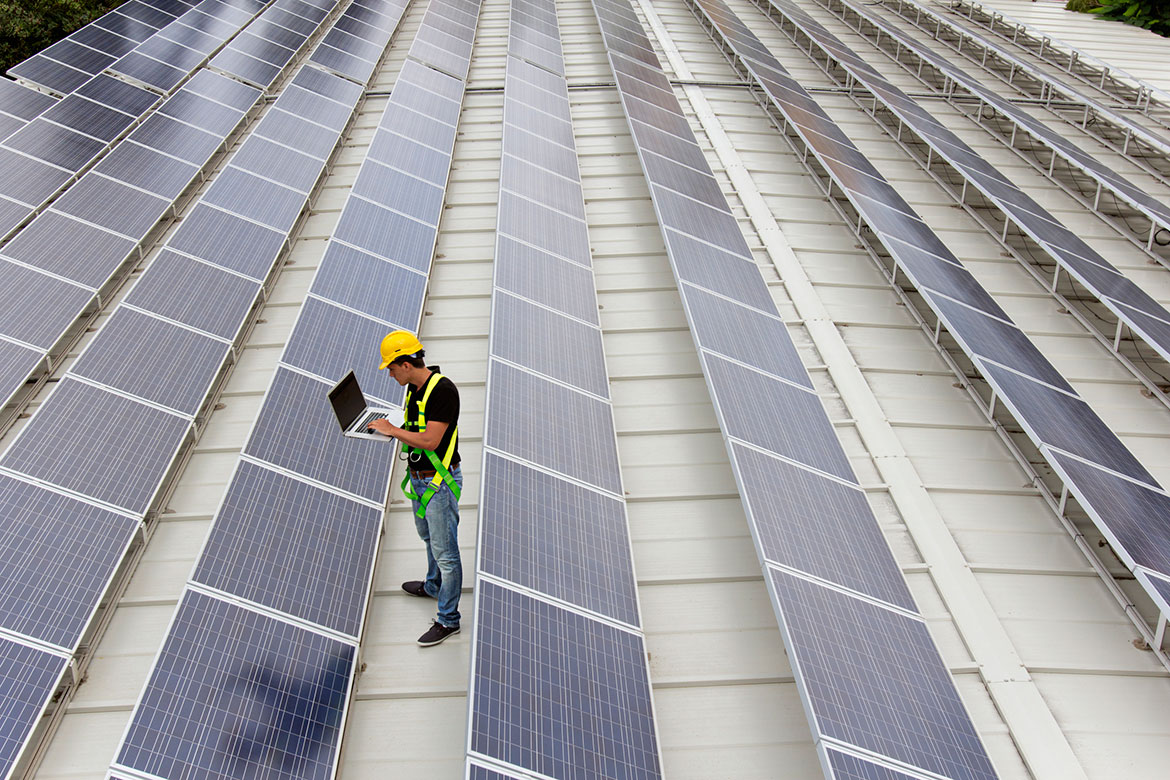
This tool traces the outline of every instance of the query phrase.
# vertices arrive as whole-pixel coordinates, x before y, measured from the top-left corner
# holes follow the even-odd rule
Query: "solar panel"
[[[42,161],[69,171],[75,172],[79,170],[95,157],[106,146],[103,142],[66,128],[52,124],[41,118],[36,118],[23,129],[15,133],[4,141],[4,147],[21,152]]]
[[[244,449],[244,454],[338,489],[377,504],[385,502],[388,478],[396,450],[382,441],[344,438],[326,395],[333,383],[313,379],[280,366],[275,375],[252,433]]]
[[[138,521],[41,487],[0,474],[0,520],[7,542],[0,550],[0,626],[70,651],[76,648],[99,600],[104,594],[138,526]]]
[[[71,173],[63,169],[14,151],[0,147],[0,192],[13,200],[28,205],[19,212],[21,216],[27,216],[32,208],[44,202],[71,178]]]
[[[192,90],[184,90],[177,92],[158,109],[160,113],[216,134],[221,138],[225,138],[233,131],[243,118],[244,113],[200,95]]]
[[[3,255],[34,267],[75,281],[90,288],[98,289],[131,254],[137,244],[134,239],[122,236],[54,210],[42,214],[0,250]],[[55,299],[59,304],[77,304],[67,294],[65,300]],[[42,304],[53,299],[41,298]]]
[[[775,304],[764,285],[760,284],[762,277],[758,266],[749,258],[731,253],[671,229],[664,229],[664,234],[678,279],[766,312],[774,310]]]
[[[222,145],[224,141],[223,137],[161,115],[156,114],[143,122],[128,138],[133,141],[194,164],[200,165],[214,154]]]
[[[353,114],[354,108],[352,104],[342,104],[291,84],[282,93],[280,99],[283,109],[297,115],[308,118],[317,123],[339,132],[346,126]]]
[[[198,175],[200,168],[196,165],[173,158],[136,143],[129,142],[119,144],[94,168],[97,172],[172,201],[177,198]]]
[[[937,654],[924,620],[876,605],[793,575],[770,570],[770,583],[777,593],[784,637],[795,665],[799,664],[798,684],[812,703],[820,731],[828,737],[948,777],[991,778],[997,777],[962,705],[950,674]]]
[[[45,354],[40,350],[0,337],[0,393],[5,398],[11,397],[23,387],[28,376],[32,375],[45,360]]]
[[[183,252],[258,280],[264,279],[270,270],[273,261],[283,248],[286,238],[283,233],[200,203],[187,217],[167,244],[171,249]]]
[[[103,326],[99,335],[82,354],[71,370],[73,374],[188,415],[196,415],[215,378],[228,358],[229,344],[167,321],[124,307],[118,307]]]
[[[350,200],[342,213],[334,233],[336,239],[367,252],[424,272],[429,267],[436,234],[435,226],[425,224],[362,199],[355,197]]]
[[[640,624],[625,507],[620,499],[487,452],[480,481],[487,486],[524,485],[524,490],[484,489],[480,511],[479,567],[482,572],[633,626]]]
[[[599,622],[481,579],[476,588],[481,623],[477,625],[473,681],[470,750],[547,776],[585,778],[654,778],[661,777],[643,642],[638,634]]]
[[[291,83],[322,96],[338,102],[344,105],[355,105],[363,90],[360,85],[332,77],[331,75],[314,68],[301,68],[294,77]]]
[[[0,715],[0,773],[7,775],[11,772],[51,697],[67,665],[67,659],[0,637],[0,700],[5,703]]]
[[[170,91],[180,83],[186,74],[181,68],[172,66],[142,54],[136,50],[122,57],[110,70],[165,93]]]
[[[496,283],[498,287],[592,324],[598,325],[598,308],[593,287],[593,275],[590,269],[503,236],[497,236]]]
[[[610,397],[600,330],[596,325],[578,321],[504,292],[497,292],[493,297],[491,337],[491,352],[495,356],[604,398]]]
[[[367,397],[376,398],[392,404],[401,404],[404,390],[387,371],[379,370],[377,364],[369,360],[370,344],[379,343],[391,327],[387,324],[347,310],[310,296],[305,302],[282,358],[282,362],[308,372],[332,384],[343,378],[351,369],[355,371],[363,391]],[[387,288],[381,288],[380,292],[385,297],[399,297],[387,294]]]
[[[223,780],[260,775],[275,780],[325,780],[332,777],[347,693],[352,682],[355,651],[354,646],[189,589],[184,594],[173,623],[115,760],[115,765],[161,777],[193,776]]]
[[[336,242],[329,243],[309,292],[389,324],[404,328],[411,327],[420,320],[427,277],[421,273],[381,259]],[[396,295],[385,295],[384,290],[396,290]]]
[[[243,113],[249,112],[261,95],[260,91],[237,81],[204,69],[197,72],[183,87],[183,92],[189,92],[206,97]]]
[[[832,775],[837,780],[916,780],[914,776],[865,759],[830,748],[826,748],[825,752]]]
[[[228,272],[217,267],[165,249],[152,262],[148,273],[143,274],[125,299],[125,303],[225,339],[234,339],[257,299],[260,289],[258,282]],[[208,300],[216,302],[214,306],[205,305]],[[190,291],[199,291],[200,295],[192,295]]]
[[[53,209],[130,238],[136,241],[145,236],[171,206],[171,201],[136,189],[100,175],[85,176],[54,202]]]
[[[214,206],[285,233],[291,230],[300,215],[308,193],[295,190],[265,179],[234,166],[230,166],[222,171],[203,198],[203,203]],[[311,169],[319,172],[322,166],[319,160],[310,160]]]
[[[6,283],[0,286],[0,333],[44,350],[49,350],[74,320],[77,312],[86,307],[94,298],[94,291],[13,263],[0,258],[0,270]],[[58,305],[46,308],[45,301],[55,301]]]
[[[192,580],[356,638],[360,635],[375,553],[381,529],[382,511],[248,462],[240,462],[192,576]]]
[[[435,184],[442,185],[446,183],[449,164],[449,155],[430,146],[419,143],[415,140],[383,129],[378,129],[375,133],[366,159],[390,165],[394,164],[407,173]]]
[[[7,70],[7,74],[44,87],[60,95],[69,94],[90,78],[89,74],[56,61],[42,54],[38,54]]]
[[[580,186],[579,182],[561,177],[549,171],[506,154],[502,159],[500,179],[501,188],[516,194],[540,198],[541,202],[559,212],[584,220],[585,216],[584,205],[580,196]]]
[[[60,381],[54,391],[0,458],[0,465],[14,471],[104,502],[139,515],[145,513],[190,426],[189,420],[68,377]],[[75,446],[76,441],[86,441],[85,448]],[[118,469],[111,469],[110,463],[118,463]]]
[[[539,249],[549,252],[586,266],[591,264],[588,248],[588,234],[584,220],[560,213],[533,201],[502,191],[499,198],[500,208],[498,231],[511,237],[520,238]]]

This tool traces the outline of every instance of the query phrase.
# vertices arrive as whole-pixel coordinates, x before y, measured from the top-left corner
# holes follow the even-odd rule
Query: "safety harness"
[[[452,432],[449,445],[441,458],[433,451],[402,444],[402,451],[408,458],[416,452],[425,454],[435,471],[434,476],[421,496],[416,495],[411,488],[409,465],[402,485],[403,492],[408,498],[418,502],[417,517],[422,518],[431,499],[443,482],[447,484],[456,500],[460,498],[461,488],[450,474],[449,467],[456,448],[458,429],[457,425]],[[443,376],[437,372],[433,372],[422,389],[422,395],[417,404],[418,417],[414,420],[409,419],[413,390],[408,388],[405,405],[403,430],[422,432],[426,429],[425,407],[432,391]]]

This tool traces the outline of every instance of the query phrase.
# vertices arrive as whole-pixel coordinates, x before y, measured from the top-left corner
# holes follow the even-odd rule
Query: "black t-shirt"
[[[425,406],[425,417],[428,425],[433,421],[449,423],[439,445],[434,451],[441,460],[448,447],[458,422],[460,403],[458,391],[454,383],[444,375],[434,386]],[[407,409],[407,419],[416,419],[418,414],[418,402],[423,394],[423,388],[411,386],[411,399]],[[432,469],[429,459],[423,453],[411,452],[411,468],[427,471]],[[460,463],[457,441],[449,469]],[[438,366],[427,366],[433,372],[440,373]]]

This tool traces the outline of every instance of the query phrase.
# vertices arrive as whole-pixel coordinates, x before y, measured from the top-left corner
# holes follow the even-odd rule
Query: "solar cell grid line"
[[[1164,490],[1108,427],[1063,380],[1055,386],[1044,379],[1059,373],[1005,315],[996,317],[1000,335],[987,340],[989,318],[980,324],[983,315],[962,315],[963,307],[943,304],[950,293],[914,282],[928,307],[953,336],[990,388],[990,399],[985,399],[985,412],[994,420],[997,403],[1002,401],[1064,483],[1058,511],[1064,511],[1064,499],[1070,494],[1083,507],[1106,538],[1119,545],[1130,543],[1170,547],[1170,507],[1149,499],[1142,522],[1148,529],[1149,537],[1134,536],[1133,501],[1118,500],[1117,483],[1140,485],[1144,491],[1127,493],[1144,497],[1163,494]],[[743,56],[736,41],[755,36],[717,0],[704,0],[695,6],[696,16],[730,48],[732,64],[762,87],[764,109],[769,109],[797,153],[806,152],[805,163],[819,176],[830,178],[831,172],[814,167],[828,158],[824,149],[817,147],[820,139],[787,118],[787,107],[792,103],[806,113],[819,111],[815,103],[775,60],[753,51]],[[896,238],[897,224],[869,221],[872,202],[855,190],[856,184],[833,179],[843,194],[831,201],[852,225],[870,224],[876,238],[863,238],[873,256],[891,274],[881,253],[886,253],[901,271],[903,251],[910,245]],[[1147,588],[1156,605],[1166,605],[1144,569],[1137,568],[1139,582]],[[1137,551],[1120,547],[1114,551],[1124,561],[1136,561]],[[959,264],[950,252],[936,257],[940,265]],[[1100,474],[1113,474],[1118,483],[1098,478]],[[1082,469],[1071,466],[1081,461],[1089,465]],[[1166,576],[1168,572],[1154,571],[1153,576]],[[706,8],[716,9],[718,14],[706,14]],[[1005,343],[1000,336],[1014,333]],[[760,78],[759,71],[768,72],[768,78]],[[856,229],[859,236],[870,235]]]
[[[824,0],[824,7],[840,16],[858,32],[870,38],[880,48],[893,45],[901,52],[907,52],[942,75],[945,83],[941,85],[910,68],[926,85],[943,95],[962,112],[1008,146],[1014,149],[1016,131],[1021,131],[1097,182],[1095,191],[1086,193],[1058,181],[1064,190],[1087,207],[1101,213],[1123,235],[1152,252],[1158,247],[1153,238],[1159,228],[1170,228],[1170,207],[1141,188],[1018,106],[990,91],[963,70],[952,65],[946,59],[858,4],[845,0]],[[1020,152],[1022,156],[1051,178],[1055,177],[1056,169],[1051,160],[1046,164]],[[1116,217],[1102,195],[1106,190],[1135,211],[1116,209]],[[956,88],[980,101],[976,111],[962,101],[954,100]],[[984,116],[985,107],[1007,119],[1008,123],[998,123]],[[1142,238],[1142,226],[1149,227]],[[1135,228],[1132,220],[1140,222]]]
[[[1020,59],[980,34],[938,14],[925,5],[912,0],[898,0],[885,5],[954,50],[970,58],[969,50],[976,47],[982,55],[972,61],[984,62],[988,58],[1002,63],[1011,71],[1009,76],[999,76],[1002,80],[1024,94],[1039,98],[1056,116],[1090,134],[1147,172],[1165,182],[1170,173],[1167,159],[1170,155],[1170,141],[1115,110],[1102,105],[1092,97]],[[961,42],[973,46],[952,45],[943,35],[944,31]]]
[[[792,361],[793,354],[727,357],[712,350],[722,323],[710,295],[686,277],[710,262],[714,267],[755,262],[727,207],[700,206],[710,170],[697,146],[687,162],[694,173],[669,179],[682,191],[675,193],[657,179],[665,171],[642,163],[645,173],[721,427],[769,589],[826,775],[834,776],[826,754],[830,741],[842,740],[843,747],[888,756],[888,760],[951,776],[990,778],[996,776],[948,672],[917,613],[902,576],[812,384]],[[785,621],[800,613],[814,597],[871,609],[875,627],[891,622],[900,628],[879,633],[872,647],[859,648],[871,657],[854,662],[855,676],[802,677],[802,668],[817,661],[818,637],[805,638],[785,629]],[[614,73],[624,72],[663,92],[656,105],[682,118],[681,108],[630,5],[619,0],[595,0],[594,5]],[[760,397],[790,413],[772,414],[776,424],[749,431],[743,420]],[[812,507],[818,523],[822,514],[848,526],[849,533],[829,537],[803,530],[808,521],[801,507]],[[858,685],[895,705],[880,713],[851,697]],[[639,136],[629,93],[618,87],[641,159],[648,136]],[[921,712],[945,712],[950,728],[925,732]],[[741,302],[777,318],[774,302],[768,307],[763,294],[746,292]],[[776,586],[780,573],[810,584],[811,593]],[[912,675],[870,659],[911,657]],[[740,278],[745,290],[766,285],[758,273]],[[693,133],[673,136],[679,144],[695,144]],[[754,364],[773,359],[775,375]],[[775,547],[780,536],[795,544],[788,550]],[[863,561],[870,569],[859,579],[856,567]],[[729,13],[723,4],[707,4],[721,13]],[[776,331],[784,343],[792,341],[784,331]],[[848,728],[837,729],[835,717]],[[781,507],[776,495],[786,496]]]
[[[769,0],[770,7],[793,23],[791,35],[808,40],[846,72],[834,76],[842,85],[848,81],[865,89],[897,118],[897,138],[907,147],[901,129],[908,129],[985,196],[1002,214],[1004,232],[1009,221],[1039,246],[1055,263],[1118,317],[1118,327],[1127,326],[1166,360],[1170,360],[1170,332],[1170,312],[1129,279],[1120,271],[952,132],[944,127],[909,96],[888,81],[803,10],[786,0]],[[1148,328],[1149,319],[1140,321],[1129,315],[1132,308],[1143,311],[1161,327]],[[1113,336],[1092,325],[1104,344],[1114,343]],[[929,169],[929,161],[916,152],[919,162]],[[1099,286],[1095,280],[1107,277],[1107,286]],[[991,230],[1002,227],[981,219]],[[957,196],[962,201],[967,185]],[[1092,268],[1091,276],[1082,271]]]

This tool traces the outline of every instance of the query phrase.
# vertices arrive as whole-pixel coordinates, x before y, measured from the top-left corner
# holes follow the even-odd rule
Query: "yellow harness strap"
[[[444,481],[458,502],[462,490],[450,474],[449,467],[457,444],[458,430],[457,425],[452,432],[450,442],[441,460],[434,451],[403,445],[402,449],[408,456],[414,452],[424,453],[436,473],[421,497],[416,495],[411,488],[409,468],[402,484],[402,490],[407,497],[420,503],[415,516],[423,518],[431,498]],[[405,403],[403,429],[422,432],[426,429],[425,409],[431,393],[443,375],[433,371],[427,382],[417,405],[418,415],[416,420],[409,419],[409,412],[414,390],[408,390]]]

